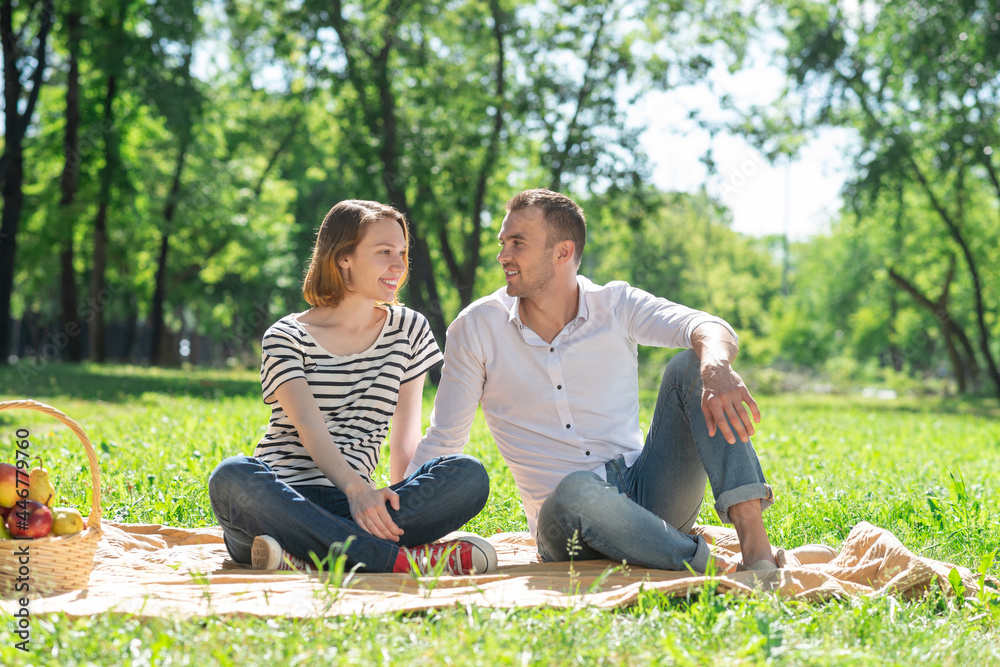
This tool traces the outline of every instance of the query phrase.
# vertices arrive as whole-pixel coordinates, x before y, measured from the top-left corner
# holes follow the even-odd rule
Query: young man
[[[610,558],[643,567],[704,572],[711,562],[724,569],[735,565],[712,558],[705,539],[687,534],[700,511],[706,479],[710,480],[721,520],[734,524],[741,543],[743,563],[761,570],[776,567],[760,513],[774,500],[749,439],[760,416],[756,403],[731,365],[738,352],[736,335],[722,319],[653,296],[619,281],[600,286],[577,274],[586,238],[584,212],[568,197],[546,190],[528,190],[509,200],[499,236],[506,286],[466,308],[449,327],[442,376],[428,430],[410,462],[408,472],[437,457],[461,452],[466,443],[477,405],[481,404],[490,431],[514,476],[539,553],[545,561]],[[668,363],[645,443],[638,420],[637,344],[689,348]]]

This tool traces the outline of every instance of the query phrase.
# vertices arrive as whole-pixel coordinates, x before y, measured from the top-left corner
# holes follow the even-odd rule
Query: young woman
[[[226,547],[234,561],[263,569],[308,569],[314,560],[346,553],[348,566],[371,572],[408,572],[413,565],[443,564],[446,572],[461,574],[489,572],[496,567],[496,553],[487,541],[474,537],[428,545],[472,519],[485,505],[489,490],[487,473],[479,461],[469,456],[448,456],[430,461],[405,480],[403,475],[421,436],[423,375],[443,357],[423,315],[398,305],[397,294],[407,275],[408,228],[404,217],[392,207],[368,201],[348,200],[333,206],[320,227],[302,292],[311,309],[284,317],[269,328],[263,339],[261,378],[264,401],[273,408],[269,426],[252,457],[238,456],[223,461],[209,477],[211,505],[223,529]],[[390,421],[390,487],[377,488],[372,479]]]

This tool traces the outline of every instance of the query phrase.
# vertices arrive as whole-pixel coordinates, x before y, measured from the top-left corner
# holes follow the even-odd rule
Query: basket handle
[[[88,529],[93,529],[97,534],[101,532],[100,524],[102,515],[100,502],[101,498],[100,475],[97,457],[88,437],[80,425],[61,411],[46,404],[30,400],[13,400],[0,402],[0,411],[15,409],[28,409],[44,413],[57,419],[71,429],[77,436],[84,446],[90,468],[93,493],[92,505],[88,520]]]

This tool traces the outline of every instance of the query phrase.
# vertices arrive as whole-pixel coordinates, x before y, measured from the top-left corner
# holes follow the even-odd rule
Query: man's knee
[[[538,517],[537,536],[541,554],[545,560],[564,560],[569,557],[573,541],[583,539],[579,533],[584,525],[588,524],[601,515],[602,504],[606,504],[605,496],[600,492],[607,489],[608,485],[592,472],[577,471],[563,478],[543,504]]]
[[[672,367],[680,372],[689,373],[693,370],[697,371],[700,365],[700,361],[692,349],[685,349],[673,356],[668,363],[668,369]]]
[[[677,354],[669,361],[664,373],[664,380],[669,381],[673,384],[681,384],[691,382],[701,382],[700,369],[700,361],[693,350],[687,349]]]
[[[568,475],[561,480],[545,504],[552,504],[552,510],[562,513],[567,512],[577,514],[584,508],[593,502],[597,495],[597,491],[604,483],[595,473],[584,471],[578,471]]]
[[[445,457],[450,465],[461,471],[465,475],[478,481],[486,481],[488,484],[488,475],[483,464],[476,458],[470,455],[464,454],[458,454]]]

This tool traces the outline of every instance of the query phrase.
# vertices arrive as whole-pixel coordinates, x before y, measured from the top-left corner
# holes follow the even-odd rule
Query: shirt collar
[[[589,320],[589,311],[586,293],[592,290],[595,285],[587,278],[578,274],[577,278],[578,290],[578,307],[577,316],[574,321],[581,323]],[[520,297],[514,297],[508,313],[508,321],[516,323],[520,327],[524,326],[520,318]]]
[[[585,297],[587,292],[593,287],[593,283],[586,277],[578,275],[577,278],[579,303],[578,301],[577,321],[581,323],[589,320],[589,313],[588,302]]]
[[[508,318],[510,322],[514,322],[519,326],[524,326],[520,319],[519,311],[520,297],[513,297],[512,304],[508,313]]]

